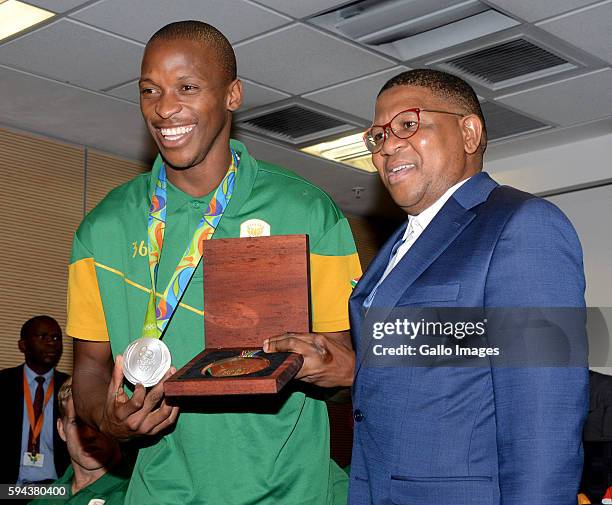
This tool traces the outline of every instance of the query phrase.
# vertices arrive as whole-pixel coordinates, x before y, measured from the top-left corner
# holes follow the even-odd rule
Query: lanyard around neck
[[[44,411],[53,393],[54,387],[54,377],[52,376],[45,396],[42,410],[38,420],[35,419],[34,408],[29,385],[26,377],[26,373],[24,369],[23,376],[23,384],[26,407],[29,422],[32,433],[32,440],[35,445],[41,433],[44,420]]]
[[[165,165],[161,167],[151,200],[148,222],[148,247],[149,267],[152,287],[141,337],[161,338],[167,325],[175,311],[202,257],[201,241],[211,239],[221,219],[233,193],[238,160],[236,153],[231,149],[232,160],[229,169],[214,193],[202,218],[194,234],[165,289],[158,302],[156,295],[158,269],[162,251],[166,224],[167,190],[167,183]]]

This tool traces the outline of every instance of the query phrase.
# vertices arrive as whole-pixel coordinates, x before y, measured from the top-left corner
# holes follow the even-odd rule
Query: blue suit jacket
[[[383,273],[392,248],[405,231],[405,224],[387,241],[358,284],[350,301],[351,328],[358,361],[353,394],[355,429],[349,498],[350,505],[554,505],[575,505],[582,468],[581,434],[588,407],[588,377],[586,367],[370,367],[363,364],[364,355],[372,349],[361,334],[365,315],[362,304]],[[574,229],[564,215],[551,203],[514,189],[497,185],[486,173],[478,173],[457,190],[378,289],[371,308],[379,314],[395,307],[584,307],[584,278],[581,248]],[[584,325],[575,337],[582,346],[586,340]]]

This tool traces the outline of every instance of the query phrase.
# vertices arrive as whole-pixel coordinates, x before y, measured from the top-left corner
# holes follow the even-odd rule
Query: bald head
[[[148,47],[157,42],[167,40],[189,40],[201,44],[203,51],[213,51],[215,54],[215,59],[228,83],[233,81],[237,75],[236,59],[232,46],[226,37],[217,29],[211,25],[201,21],[191,20],[185,20],[168,24],[157,31],[150,39],[147,44]]]

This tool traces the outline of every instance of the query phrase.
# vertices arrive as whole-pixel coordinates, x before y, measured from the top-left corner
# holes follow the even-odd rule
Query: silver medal
[[[129,344],[123,355],[124,360],[123,367],[123,372],[126,379],[134,385],[139,383],[148,388],[154,386],[160,381],[171,366],[171,357],[170,352],[165,343],[158,339],[154,338],[141,338]]]

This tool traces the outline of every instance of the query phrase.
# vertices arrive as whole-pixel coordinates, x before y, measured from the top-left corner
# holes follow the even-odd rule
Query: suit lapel
[[[349,310],[351,331],[354,349],[358,353],[359,351],[361,323],[364,315],[363,303],[378,281],[386,268],[393,246],[403,234],[408,223],[403,223],[392,235],[385,243],[371,262],[368,268],[357,284],[349,300]]]
[[[371,338],[361,329],[370,327],[374,316],[377,321],[384,321],[395,307],[399,299],[422,274],[452,243],[477,215],[472,209],[485,201],[497,184],[485,173],[480,173],[474,176],[455,192],[442,208],[402,259],[378,288],[372,306],[375,310],[364,316],[363,325],[359,324],[354,339],[359,340],[361,355],[356,373],[360,369],[367,352],[364,347]],[[390,252],[393,246],[405,229],[405,225],[396,232],[376,257],[375,272],[364,277],[364,287],[359,282],[352,303],[363,302],[382,274],[387,265]],[[351,306],[353,313],[358,307]]]
[[[492,190],[498,185],[485,173],[479,173],[469,180],[453,194],[402,259],[379,287],[374,301],[373,306],[392,309],[400,298],[407,290],[438,257],[444,252],[476,216],[476,212],[472,208],[486,201]]]
[[[405,255],[379,287],[373,304],[377,307],[393,309],[400,298],[421,275],[450,245],[464,229],[475,218],[475,213],[467,210],[460,206],[455,200],[451,198]]]
[[[16,370],[15,378],[17,383],[17,396],[14,403],[16,416],[14,428],[14,436],[9,438],[11,441],[13,449],[11,456],[13,463],[13,467],[15,470],[15,481],[17,480],[21,461],[21,453],[22,431],[24,411],[24,400],[23,377],[25,373],[24,365],[22,363]]]
[[[17,396],[15,400],[15,403],[17,407],[17,419],[19,428],[19,432],[21,433],[23,421],[24,409],[24,398],[23,377],[25,370],[24,365],[20,365],[17,370],[16,376],[17,382]]]
[[[362,325],[359,329],[361,335],[354,335],[359,339],[360,355],[357,373],[368,353],[366,348],[370,340],[371,336],[367,330],[374,322],[385,321],[390,313],[396,306],[399,299],[432,263],[440,256],[471,221],[475,216],[475,212],[467,211],[451,198],[433,220],[377,289],[371,308],[366,314]]]

